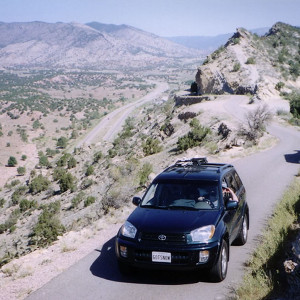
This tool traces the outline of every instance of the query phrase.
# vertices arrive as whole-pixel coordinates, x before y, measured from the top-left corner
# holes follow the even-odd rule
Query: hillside
[[[57,23],[32,22],[28,23],[0,23],[0,64],[2,68],[23,67],[61,68],[108,69],[131,68],[148,68],[152,66],[176,64],[176,59],[183,58],[200,58],[201,54],[198,50],[189,49],[183,46],[180,46],[167,40],[135,28],[128,26],[107,25],[98,23],[91,23],[87,25],[75,23]]]
[[[290,92],[294,89],[300,87],[300,55],[299,51],[300,39],[300,29],[281,23],[276,23],[265,36],[260,37],[241,28],[229,39],[227,43],[208,56],[204,63],[198,70],[196,77],[196,81],[198,85],[198,92],[201,94],[209,93],[218,94],[228,93],[233,94],[250,94],[254,96],[258,99],[263,99],[273,97],[279,97],[279,92]]]

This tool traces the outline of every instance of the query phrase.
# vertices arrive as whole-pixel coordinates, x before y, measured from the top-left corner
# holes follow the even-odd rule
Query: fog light
[[[123,246],[120,246],[120,255],[125,258],[129,257],[128,256],[127,247]]]
[[[204,251],[200,251],[199,254],[199,263],[206,263],[208,261],[209,257],[209,251],[205,250]]]

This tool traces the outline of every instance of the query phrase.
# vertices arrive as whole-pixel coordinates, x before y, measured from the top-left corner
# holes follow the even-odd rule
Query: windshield
[[[219,195],[217,182],[205,181],[190,181],[186,180],[184,181],[178,181],[156,182],[152,183],[143,198],[141,206],[146,207],[176,209],[206,210],[217,209],[219,206]]]

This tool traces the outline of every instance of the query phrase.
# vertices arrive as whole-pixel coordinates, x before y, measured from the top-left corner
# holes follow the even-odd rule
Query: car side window
[[[235,194],[238,190],[238,185],[232,173],[231,173],[227,175],[226,176],[226,180],[229,188],[231,188]]]
[[[233,174],[237,184],[238,188],[238,191],[242,186],[243,185],[241,180],[239,176],[235,170]]]

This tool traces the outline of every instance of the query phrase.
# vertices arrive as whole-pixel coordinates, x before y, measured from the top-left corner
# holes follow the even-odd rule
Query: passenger
[[[224,199],[226,199],[226,201],[234,201],[238,202],[239,200],[238,198],[232,189],[227,186],[226,182],[223,182],[222,185],[222,190]]]

